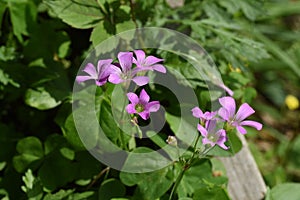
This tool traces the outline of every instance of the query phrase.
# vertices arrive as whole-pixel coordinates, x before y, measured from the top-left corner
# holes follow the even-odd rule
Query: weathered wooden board
[[[243,148],[235,156],[231,157],[225,157],[219,158],[225,166],[227,171],[227,175],[229,179],[228,189],[230,197],[234,200],[260,200],[264,199],[267,189],[261,174],[247,144],[247,142],[244,136],[240,134],[240,138],[243,144]]]

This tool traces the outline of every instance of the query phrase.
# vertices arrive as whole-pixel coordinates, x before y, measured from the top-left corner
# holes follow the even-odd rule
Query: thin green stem
[[[174,196],[175,198],[175,193],[182,179],[184,174],[187,170],[189,168],[185,168],[185,166],[178,176],[176,180],[174,185],[173,186],[169,199],[169,200],[173,200]]]

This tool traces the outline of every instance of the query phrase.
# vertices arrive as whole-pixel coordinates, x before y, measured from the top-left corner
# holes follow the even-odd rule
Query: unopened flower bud
[[[175,136],[168,136],[168,139],[166,141],[169,145],[176,146],[177,146],[177,140]]]

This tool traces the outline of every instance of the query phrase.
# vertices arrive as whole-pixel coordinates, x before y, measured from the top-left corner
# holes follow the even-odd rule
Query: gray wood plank
[[[250,151],[246,140],[243,135],[239,134],[239,136],[243,144],[243,148],[235,156],[231,157],[219,157],[225,166],[227,171],[227,175],[229,179],[228,188],[229,194],[232,200],[259,200],[264,199],[267,189],[264,181],[255,161]]]

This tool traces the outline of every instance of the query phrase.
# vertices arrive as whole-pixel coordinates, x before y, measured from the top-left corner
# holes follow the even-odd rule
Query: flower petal
[[[120,52],[118,55],[118,59],[123,72],[124,73],[128,72],[132,67],[133,59],[133,53],[131,52]]]
[[[226,108],[221,107],[218,112],[218,115],[222,118],[227,121],[230,121],[229,117],[230,117],[228,110],[224,109]]]
[[[143,112],[138,113],[138,114],[142,119],[146,120],[150,117],[150,113],[148,111],[144,110]]]
[[[149,78],[146,76],[139,76],[135,77],[131,80],[134,81],[138,86],[142,86],[145,85],[149,82]]]
[[[203,137],[207,137],[207,131],[202,125],[198,124],[197,128],[199,132],[200,132]]]
[[[234,92],[232,90],[222,83],[223,84],[219,84],[218,86],[225,90],[230,96],[233,96]]]
[[[163,65],[159,64],[156,64],[152,66],[153,70],[163,73],[166,73],[166,69]]]
[[[120,74],[111,74],[108,79],[108,81],[115,84],[119,84],[120,83],[125,81],[120,77]]]
[[[98,74],[93,64],[92,63],[88,63],[85,67],[83,71],[85,72],[95,79],[97,79],[98,78]]]
[[[253,127],[258,130],[261,130],[262,128],[262,124],[261,123],[249,120],[248,120],[241,122],[240,125],[245,126],[249,126]]]
[[[223,108],[225,108],[227,110],[228,114],[226,117],[226,118],[230,119],[234,117],[236,108],[235,100],[231,97],[221,97],[223,98],[219,98],[219,101]]]
[[[206,123],[205,128],[207,129],[208,133],[213,133],[215,131],[217,123],[217,120],[208,120]]]
[[[159,62],[163,61],[164,60],[153,56],[148,56],[145,60],[145,64],[146,66],[150,66]]]
[[[242,122],[240,121],[242,121],[254,113],[255,113],[254,109],[251,107],[246,103],[245,103],[241,105],[237,113],[236,114],[236,121]]]
[[[132,92],[128,93],[127,92],[127,96],[130,102],[135,105],[139,103],[139,99],[137,95],[134,93],[130,93]]]
[[[96,82],[96,85],[101,86],[105,84],[106,82],[107,84],[107,79],[99,81],[98,80],[94,81]]]
[[[137,113],[135,109],[135,105],[133,104],[128,104],[126,107],[126,109],[127,113],[132,114]]]
[[[203,114],[203,118],[206,120],[210,120],[214,118],[216,116],[217,112],[218,111],[213,111],[215,112],[206,112]]]
[[[109,70],[109,68],[112,62],[112,59],[108,59],[104,60],[99,60],[98,62],[97,69],[100,77],[102,74],[104,75],[105,72],[106,74]]]
[[[202,141],[202,142],[204,145],[209,144],[213,147],[214,145],[215,147],[215,143],[214,143],[208,139],[207,138],[203,138]]]
[[[141,65],[141,63],[142,65],[145,59],[145,54],[143,50],[135,50],[134,52],[136,56],[136,60],[134,57],[133,59],[133,63],[134,63],[139,67],[143,67],[139,65]]]
[[[246,129],[241,126],[236,126],[236,127],[239,133],[240,132],[242,134],[246,134],[247,133]]]
[[[144,89],[142,89],[139,96],[140,103],[142,103],[145,107],[147,105],[150,99],[149,95],[147,93]]]
[[[146,106],[145,109],[149,111],[150,112],[157,112],[159,110],[160,106],[160,105],[159,101],[151,101],[153,102],[149,102]]]
[[[86,80],[95,79],[93,77],[89,76],[77,76],[76,78],[76,82],[80,83],[86,81]]]
[[[199,107],[195,107],[190,111],[192,111],[192,115],[196,118],[200,118],[199,119],[203,117],[203,113],[201,109]]]

